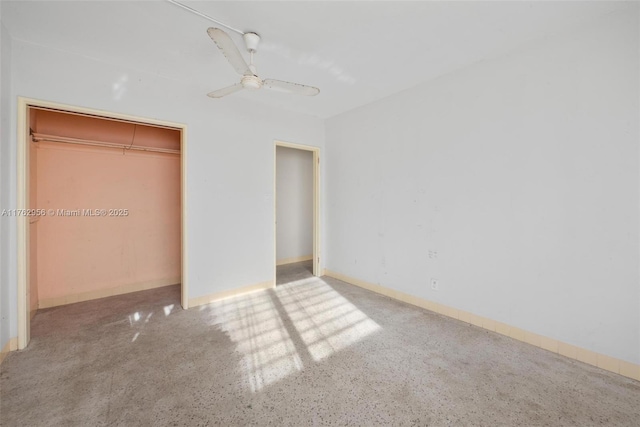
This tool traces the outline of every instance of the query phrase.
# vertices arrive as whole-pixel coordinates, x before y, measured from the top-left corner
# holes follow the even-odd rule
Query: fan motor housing
[[[263,84],[262,80],[258,77],[254,75],[244,75],[246,76],[242,77],[241,82],[242,86],[246,89],[252,90],[256,90],[261,88]]]

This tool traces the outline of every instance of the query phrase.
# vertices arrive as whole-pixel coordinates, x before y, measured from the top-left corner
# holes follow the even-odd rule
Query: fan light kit
[[[250,55],[250,61],[248,65],[235,44],[226,32],[218,28],[210,27],[207,31],[209,36],[215,43],[238,74],[242,76],[240,82],[228,87],[216,90],[206,95],[212,98],[219,98],[236,92],[243,89],[254,90],[265,88],[283,92],[311,96],[316,96],[320,91],[318,88],[310,86],[278,80],[270,79],[261,79],[257,74],[257,70],[253,62],[253,56],[256,52],[260,40],[260,36],[253,32],[249,32],[242,34],[246,49]]]

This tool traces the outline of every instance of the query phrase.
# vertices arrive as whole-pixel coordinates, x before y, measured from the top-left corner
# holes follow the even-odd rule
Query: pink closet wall
[[[99,217],[49,215],[41,217],[37,223],[37,297],[41,308],[138,290],[179,283],[181,271],[180,184],[180,155],[132,151],[111,148],[91,147],[43,141],[37,144],[37,208],[49,210],[106,209],[128,209],[128,215]],[[58,113],[38,111],[35,132],[130,145],[134,133],[132,124]],[[134,144],[179,149],[180,137],[179,131],[137,125]]]

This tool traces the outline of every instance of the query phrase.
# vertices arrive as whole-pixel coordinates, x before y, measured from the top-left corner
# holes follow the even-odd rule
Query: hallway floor
[[[178,285],[38,311],[32,323],[32,341],[26,350],[10,354],[1,366],[0,421],[1,426],[171,425],[190,426],[223,425],[286,425],[555,426],[636,426],[640,417],[640,383],[470,325],[417,308],[326,277],[311,277],[308,262],[278,268],[278,288],[246,295],[187,310],[180,309]]]

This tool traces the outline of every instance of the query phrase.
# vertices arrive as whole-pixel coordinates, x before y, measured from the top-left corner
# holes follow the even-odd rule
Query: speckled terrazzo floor
[[[280,268],[277,288],[185,311],[179,308],[179,287],[170,287],[39,311],[33,321],[32,342],[26,350],[10,354],[0,368],[0,425],[65,426],[253,425],[296,426],[317,425],[526,426],[639,426],[640,414],[640,383],[460,322],[382,297],[330,278],[311,278],[309,262]]]

